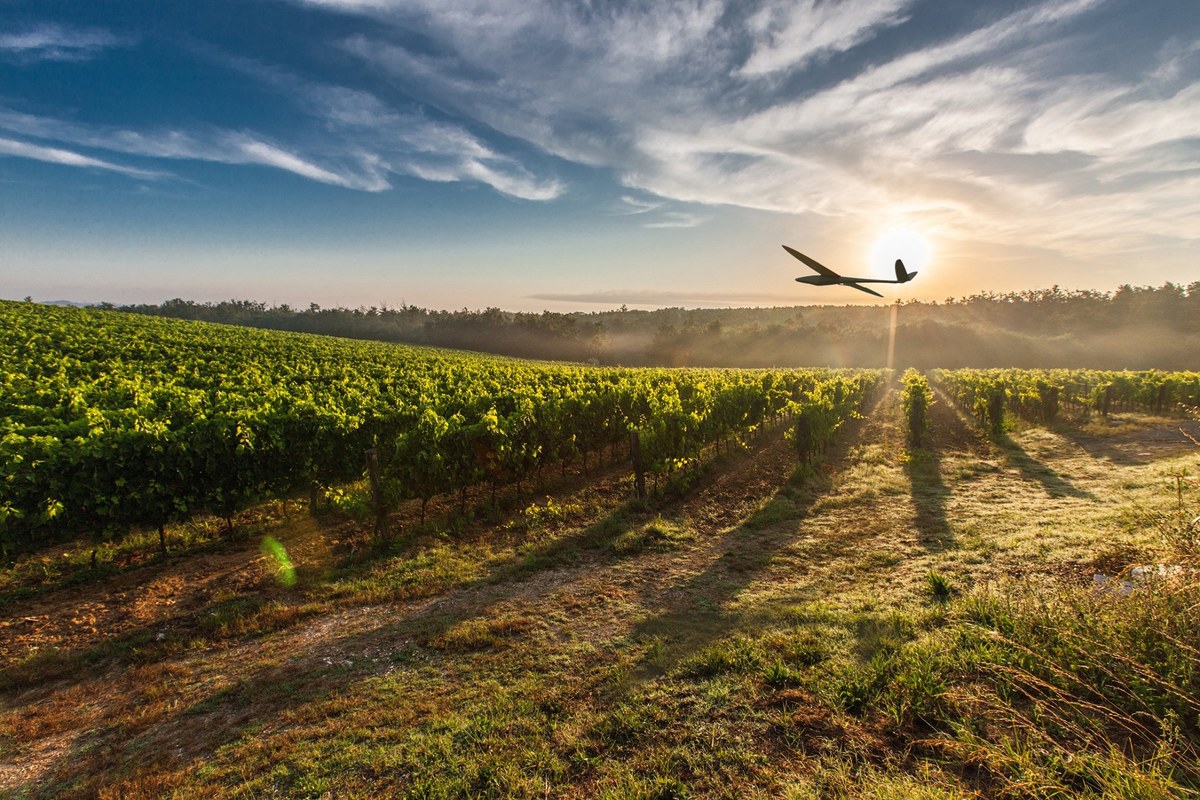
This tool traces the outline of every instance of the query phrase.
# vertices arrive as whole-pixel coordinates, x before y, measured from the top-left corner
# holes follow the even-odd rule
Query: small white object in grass
[[[1123,596],[1131,594],[1136,586],[1141,586],[1153,581],[1175,576],[1183,573],[1184,569],[1181,565],[1157,564],[1134,567],[1130,570],[1128,580],[1120,579],[1100,573],[1093,574],[1093,585],[1095,589]]]
[[[1143,583],[1149,580],[1171,577],[1181,574],[1184,569],[1178,565],[1158,564],[1133,567],[1130,572],[1130,579],[1135,583]]]

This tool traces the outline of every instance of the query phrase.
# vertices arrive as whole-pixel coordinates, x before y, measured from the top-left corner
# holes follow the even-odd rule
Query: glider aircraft
[[[841,276],[813,259],[783,244],[785,250],[818,273],[817,275],[798,277],[794,280],[801,283],[818,286],[837,285],[845,285],[878,297],[884,297],[877,292],[859,284],[866,283],[905,283],[911,280],[917,273],[907,271],[900,259],[895,262],[896,280],[880,279],[870,279]]]

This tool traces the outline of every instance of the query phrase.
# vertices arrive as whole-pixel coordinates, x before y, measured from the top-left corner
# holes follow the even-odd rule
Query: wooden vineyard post
[[[381,482],[379,474],[378,453],[376,448],[370,448],[365,451],[366,463],[370,481],[373,500],[376,512],[375,534],[377,539],[382,542],[390,541],[390,533],[386,505],[384,500]]]
[[[634,471],[635,489],[636,495],[639,499],[644,498],[646,494],[645,485],[645,477],[644,466],[642,462],[642,456],[639,432],[635,430],[630,432],[630,449],[631,459]]]

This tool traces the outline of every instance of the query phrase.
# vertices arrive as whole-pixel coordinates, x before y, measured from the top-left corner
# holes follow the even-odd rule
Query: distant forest
[[[126,312],[282,330],[447,347],[521,357],[619,365],[764,367],[777,366],[881,367],[886,361],[891,306],[805,306],[772,308],[621,310],[587,313],[510,313],[499,309],[440,311],[417,307],[301,308],[240,300],[204,304],[175,298],[160,305],[100,306]],[[895,366],[903,367],[1068,367],[1110,369],[1195,369],[1200,366],[1200,281],[1185,287],[1170,283],[1157,288],[1122,286],[1112,292],[1041,290],[1002,294],[986,293],[940,303],[916,301],[899,303]]]

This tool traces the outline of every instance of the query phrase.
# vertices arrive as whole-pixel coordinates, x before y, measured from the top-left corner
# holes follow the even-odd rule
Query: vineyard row
[[[1079,416],[1135,411],[1162,415],[1193,413],[1200,404],[1200,372],[1125,371],[992,369],[988,370],[932,370],[933,381],[964,408],[971,412],[986,428],[994,432],[1002,431],[1006,412],[1036,423],[1054,423],[1063,411]]]
[[[290,496],[363,477],[364,451],[373,450],[384,486],[393,498],[427,502],[435,496],[528,480],[548,466],[570,464],[637,435],[642,471],[666,473],[698,459],[703,448],[726,437],[744,434],[783,414],[792,418],[792,440],[805,461],[821,449],[840,424],[864,403],[883,373],[822,370],[639,370],[530,363],[429,350],[17,303],[0,303],[0,361],[4,382],[0,405],[0,461],[4,466],[0,514],[0,542],[9,551],[86,533],[105,538],[135,527],[159,527],[204,512],[226,517],[264,498]]]

